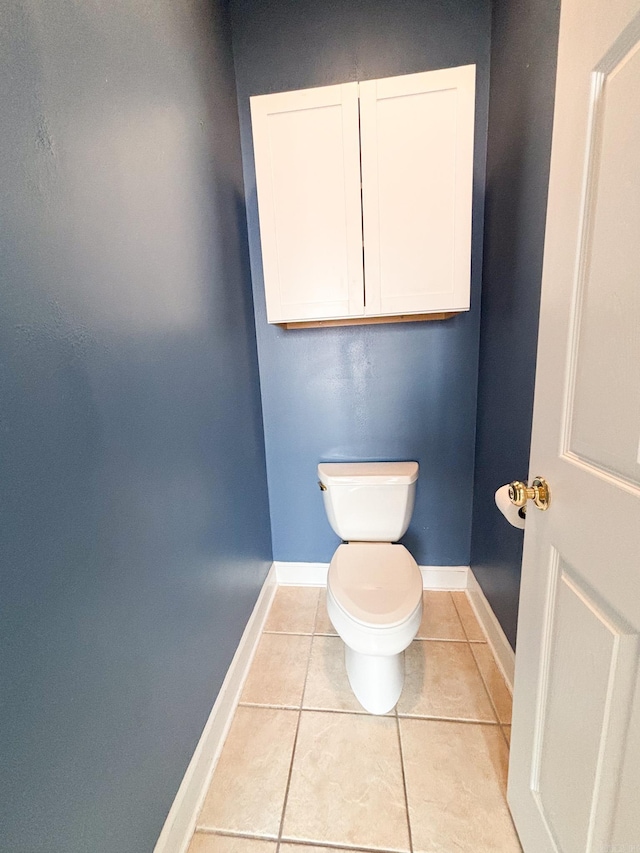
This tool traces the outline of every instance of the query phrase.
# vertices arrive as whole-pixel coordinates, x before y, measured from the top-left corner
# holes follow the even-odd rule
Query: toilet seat
[[[404,546],[390,543],[374,543],[359,542],[340,545],[335,552],[330,564],[328,576],[328,587],[335,603],[348,618],[365,627],[383,629],[390,629],[400,626],[414,615],[422,600],[422,577],[416,562]]]

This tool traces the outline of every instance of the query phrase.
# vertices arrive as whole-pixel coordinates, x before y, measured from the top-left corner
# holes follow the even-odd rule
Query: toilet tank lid
[[[411,484],[418,479],[419,465],[414,461],[408,462],[367,462],[345,463],[319,463],[318,468],[318,476],[323,485],[362,485],[366,484],[377,485],[385,484],[392,485],[398,485]]]

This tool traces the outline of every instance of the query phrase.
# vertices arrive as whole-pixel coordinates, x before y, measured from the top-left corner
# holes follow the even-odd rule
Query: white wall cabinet
[[[251,108],[267,314],[269,323],[351,320],[463,311],[469,309],[475,77],[475,65],[391,78],[251,97]]]

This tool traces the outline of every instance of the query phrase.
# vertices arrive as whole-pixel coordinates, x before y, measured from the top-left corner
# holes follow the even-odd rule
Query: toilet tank
[[[369,462],[365,463],[322,463],[318,465],[319,482],[329,523],[338,536],[345,541],[369,541],[394,542],[400,539],[407,530],[413,511],[419,466],[417,462]]]

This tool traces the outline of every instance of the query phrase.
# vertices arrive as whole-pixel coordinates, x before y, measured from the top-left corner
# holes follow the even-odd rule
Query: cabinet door
[[[372,315],[464,310],[469,309],[475,69],[474,65],[360,83],[360,102],[366,313]]]
[[[263,263],[268,321],[272,323],[362,315],[364,310],[358,104],[358,83],[251,97],[251,108]]]

